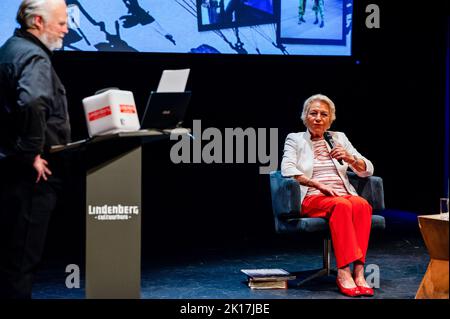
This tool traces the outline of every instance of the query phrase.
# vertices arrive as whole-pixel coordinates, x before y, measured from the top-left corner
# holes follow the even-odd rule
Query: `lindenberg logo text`
[[[89,205],[88,208],[88,215],[93,216],[98,220],[127,220],[131,219],[133,215],[139,215],[139,207],[137,206],[115,205],[114,206],[108,205],[97,206]]]

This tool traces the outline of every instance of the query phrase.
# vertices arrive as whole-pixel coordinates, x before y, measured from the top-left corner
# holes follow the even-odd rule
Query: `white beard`
[[[63,40],[59,38],[58,39],[53,41],[49,39],[49,37],[47,33],[44,33],[44,34],[37,38],[51,51],[58,50],[56,49],[61,49],[63,45]]]

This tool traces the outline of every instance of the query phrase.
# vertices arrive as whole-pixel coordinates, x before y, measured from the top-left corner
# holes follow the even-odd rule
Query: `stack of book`
[[[288,280],[295,280],[296,276],[293,275],[283,269],[241,269],[242,272],[247,275],[248,279],[248,286],[252,289],[288,289]]]

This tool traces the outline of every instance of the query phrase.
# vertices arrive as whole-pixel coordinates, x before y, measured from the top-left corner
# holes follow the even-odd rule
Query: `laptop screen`
[[[191,91],[181,92],[155,92],[151,91],[145,110],[141,120],[141,129],[170,129],[178,127],[183,123],[184,118],[191,96]]]

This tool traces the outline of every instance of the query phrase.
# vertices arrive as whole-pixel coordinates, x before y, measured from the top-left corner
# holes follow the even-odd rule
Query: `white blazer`
[[[304,175],[309,178],[311,178],[313,173],[313,163],[314,155],[313,146],[309,129],[305,132],[293,133],[289,133],[285,141],[283,156],[281,164],[281,172],[284,177],[291,177],[297,175]],[[346,188],[351,195],[358,195],[356,191],[350,183],[346,172],[349,167],[360,177],[367,177],[373,175],[374,168],[372,163],[358,152],[352,145],[344,133],[340,132],[333,132],[329,131],[334,141],[342,145],[345,150],[350,154],[362,160],[366,163],[366,170],[362,172],[359,172],[344,161],[342,166],[336,159],[332,159],[339,175],[343,181]],[[301,199],[300,203],[302,203],[306,195],[309,186],[300,185],[301,191]],[[326,143],[329,151],[331,150],[328,144]]]

